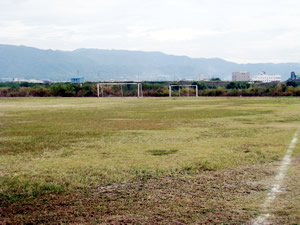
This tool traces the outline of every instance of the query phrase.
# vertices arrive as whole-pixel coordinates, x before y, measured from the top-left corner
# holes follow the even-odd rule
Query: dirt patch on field
[[[33,200],[19,201],[14,202],[1,198],[0,224],[11,223],[85,223],[122,224],[126,223],[141,224],[164,224],[168,223],[175,224],[206,223],[240,223],[247,222],[259,214],[258,210],[264,199],[266,186],[259,181],[274,177],[275,169],[272,164],[263,166],[241,167],[240,168],[206,172],[200,174],[172,176],[154,179],[140,180],[135,182],[115,184],[108,186],[101,186],[87,190],[77,190],[67,194],[41,196]]]

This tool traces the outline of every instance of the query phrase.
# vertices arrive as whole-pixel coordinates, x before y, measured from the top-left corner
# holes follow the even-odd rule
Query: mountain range
[[[224,80],[231,80],[231,76],[232,72],[241,71],[246,71],[250,72],[252,76],[264,71],[269,74],[278,74],[282,75],[282,80],[289,79],[291,71],[300,72],[300,63],[267,63],[239,64],[221,59],[217,58],[192,58],[185,56],[179,56],[169,55],[159,52],[152,52],[117,50],[81,49],[71,51],[45,50],[24,46],[0,45],[0,78],[12,78],[14,77],[28,79],[47,79],[53,81],[69,81],[71,77],[83,77],[87,80],[91,81],[114,80],[167,80],[190,79],[196,80],[199,74],[203,74],[209,77],[218,77]]]

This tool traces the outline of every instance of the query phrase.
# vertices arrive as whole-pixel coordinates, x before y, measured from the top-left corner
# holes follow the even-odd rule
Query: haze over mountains
[[[289,78],[291,71],[300,72],[300,63],[282,63],[274,64],[270,63],[248,64],[239,64],[216,58],[209,59],[201,58],[193,58],[182,56],[167,55],[160,52],[151,52],[116,50],[84,49],[79,49],[72,51],[63,51],[43,50],[35,48],[22,46],[0,45],[0,78],[11,78],[15,77],[29,79],[48,79],[54,81],[69,81],[71,77],[82,76],[87,80],[93,81],[108,80],[158,80],[191,79],[196,80],[199,74],[204,74],[210,77],[219,77],[225,80],[231,80],[231,73],[234,71],[250,71],[252,76],[258,74],[262,71],[272,74],[278,74],[282,75],[282,81]]]

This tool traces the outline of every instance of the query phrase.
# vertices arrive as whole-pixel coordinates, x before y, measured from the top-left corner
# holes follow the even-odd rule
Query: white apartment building
[[[198,81],[202,81],[207,80],[209,79],[207,75],[201,74],[198,76]]]
[[[232,75],[232,81],[250,81],[250,72],[233,72]]]
[[[263,83],[277,82],[281,82],[281,75],[271,75],[264,73],[266,72],[261,72],[260,75],[257,75],[252,78],[252,81],[259,81]]]

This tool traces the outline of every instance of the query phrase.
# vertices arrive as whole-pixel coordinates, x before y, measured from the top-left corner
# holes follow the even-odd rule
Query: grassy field
[[[153,223],[246,222],[258,215],[268,187],[267,180],[273,177],[278,163],[285,154],[293,135],[300,124],[300,102],[298,98],[112,98],[99,99],[95,98],[0,98],[0,222],[49,223]],[[298,205],[294,204],[288,222],[297,222]],[[300,157],[300,151],[298,145],[293,155],[296,160]],[[37,209],[44,209],[37,213]]]

